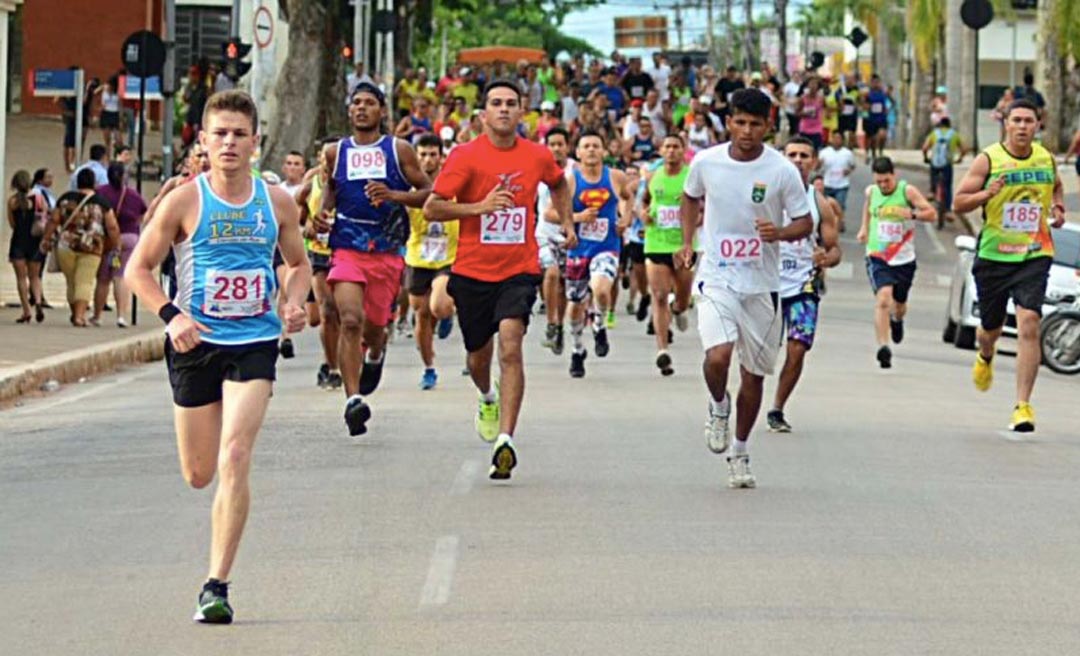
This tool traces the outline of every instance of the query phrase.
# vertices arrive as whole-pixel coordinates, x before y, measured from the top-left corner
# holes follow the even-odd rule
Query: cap
[[[762,76],[763,77],[761,73],[757,71],[756,71],[751,74],[750,79],[753,81],[758,81],[762,80]]]
[[[462,75],[466,75],[470,74],[471,70],[470,67],[466,66],[460,69],[460,74]]]
[[[644,101],[642,99],[638,98],[631,101],[631,107],[641,107],[644,105]]]
[[[554,111],[555,107],[554,102],[550,101],[543,101],[540,106],[541,111]]]
[[[949,92],[946,86],[942,85],[943,86],[938,86],[936,89],[936,94],[941,95],[945,95]]]
[[[441,140],[446,141],[453,141],[455,134],[454,128],[448,125],[441,128],[439,134]]]
[[[699,101],[704,104],[711,105],[713,100],[712,96],[706,94],[699,97]]]

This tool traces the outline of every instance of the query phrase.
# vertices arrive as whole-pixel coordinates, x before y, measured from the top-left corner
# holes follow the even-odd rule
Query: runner
[[[610,349],[606,320],[613,306],[613,294],[619,267],[619,253],[622,243],[622,234],[631,221],[625,212],[620,219],[620,203],[633,200],[633,191],[627,188],[626,175],[621,171],[611,169],[602,163],[606,146],[603,136],[596,132],[585,131],[578,138],[576,152],[580,165],[567,178],[573,203],[573,219],[577,236],[577,246],[567,250],[566,279],[566,293],[573,345],[569,375],[578,379],[586,374],[584,364],[587,354],[582,338],[587,319],[591,319],[596,356],[606,358]],[[591,299],[591,317],[586,316]]]
[[[318,214],[322,205],[322,195],[328,180],[325,164],[325,145],[337,143],[337,139],[330,138],[320,145],[318,165],[307,173],[305,185],[297,195],[297,202],[300,207],[300,221],[304,228],[305,242],[312,271],[312,296],[314,303],[308,304],[308,313],[319,319],[314,324],[309,320],[309,325],[317,326],[324,357],[317,374],[317,385],[323,389],[336,390],[342,386],[337,354],[340,335],[340,322],[332,291],[327,281],[330,268],[331,251],[328,243],[329,233],[317,233],[313,220],[308,220]]]
[[[400,287],[404,262],[400,253],[407,237],[408,217],[403,207],[421,207],[429,194],[430,182],[420,167],[415,151],[406,142],[381,133],[387,110],[384,93],[370,83],[359,83],[351,97],[349,108],[352,136],[324,148],[327,185],[323,191],[321,212],[313,218],[318,233],[330,232],[329,245],[332,250],[328,280],[341,321],[338,357],[347,398],[344,415],[351,436],[364,434],[372,411],[362,396],[373,393],[380,383],[385,359],[386,328],[392,317],[392,305]],[[361,341],[367,352],[362,354]]]
[[[683,245],[682,226],[679,213],[682,193],[690,169],[685,162],[685,142],[680,134],[672,134],[664,138],[660,150],[664,166],[652,174],[642,200],[646,228],[644,249],[647,275],[652,302],[652,320],[658,351],[655,362],[662,375],[669,376],[673,374],[672,359],[668,349],[669,328],[673,317],[676,325],[681,332],[687,331],[689,323],[687,313],[691,295],[694,275],[693,262],[689,267],[677,268],[672,255]],[[675,294],[675,301],[669,307],[668,300],[671,293]]]
[[[838,220],[824,196],[819,194],[809,182],[809,178],[819,163],[811,141],[796,136],[786,143],[784,155],[798,167],[805,187],[814,225],[811,234],[802,240],[780,243],[780,297],[787,341],[786,358],[779,378],[772,409],[767,415],[769,430],[775,432],[792,432],[784,413],[785,406],[800,378],[807,352],[812,348],[817,328],[823,278],[822,269],[836,266],[841,261],[841,250],[838,244]]]
[[[876,338],[879,346],[876,357],[882,369],[891,368],[892,353],[889,343],[900,344],[904,336],[904,318],[916,268],[915,237],[915,220],[931,222],[937,218],[935,210],[914,186],[897,178],[892,161],[887,157],[876,158],[872,166],[874,183],[866,187],[861,226],[856,239],[866,245],[866,267],[871,287],[876,297],[874,321]]]
[[[631,209],[632,216],[630,226],[624,233],[624,242],[620,255],[621,287],[629,290],[626,307],[627,313],[635,316],[638,322],[644,321],[648,316],[651,299],[649,294],[646,270],[646,261],[644,252],[645,234],[645,224],[636,210],[636,202]],[[630,173],[628,177],[638,179],[639,190],[643,193],[645,183],[641,177],[641,169],[637,169],[637,174]],[[648,325],[648,330],[652,330],[651,321]]]
[[[270,400],[282,322],[291,333],[301,330],[305,322],[303,303],[311,279],[300,236],[296,203],[284,190],[272,188],[250,174],[249,158],[258,143],[256,106],[250,96],[238,90],[214,94],[206,103],[200,140],[209,153],[211,170],[194,184],[180,185],[160,202],[155,218],[145,228],[128,265],[126,277],[133,291],[147,307],[155,309],[166,325],[166,361],[173,393],[175,423],[181,468],[185,479],[194,489],[208,486],[217,472],[220,478],[213,504],[209,576],[200,593],[194,620],[205,623],[230,624],[234,614],[228,600],[228,579],[248,513],[250,494],[248,481],[253,447]],[[180,289],[174,304],[158,284],[153,273],[171,247],[176,253]],[[274,313],[271,302],[275,295],[272,261],[275,248],[280,248],[287,265],[285,302]]]
[[[1012,299],[1015,305],[1018,336],[1016,371],[1017,402],[1009,425],[1010,430],[1021,432],[1035,431],[1035,416],[1030,402],[1041,359],[1039,336],[1040,320],[1054,248],[1049,226],[1060,227],[1065,223],[1064,193],[1053,155],[1033,140],[1039,128],[1039,109],[1032,100],[1025,98],[1011,102],[1005,117],[1006,141],[991,146],[975,159],[957,191],[954,207],[959,213],[983,208],[984,226],[979,236],[977,256],[972,270],[977,288],[981,325],[977,333],[979,349],[973,370],[973,381],[978,390],[987,391],[993,382],[993,359],[1006,317],[1008,300]]]
[[[454,149],[441,171],[425,207],[425,216],[432,221],[462,220],[457,254],[448,288],[457,306],[458,318],[468,356],[468,366],[480,398],[475,425],[483,440],[494,443],[490,479],[508,480],[518,460],[512,441],[523,399],[525,378],[522,356],[522,344],[540,280],[539,256],[535,233],[537,187],[540,181],[548,185],[567,238],[566,248],[573,248],[577,243],[570,214],[569,186],[549,149],[518,137],[515,129],[524,113],[520,88],[512,81],[497,78],[488,84],[484,92],[483,135]],[[500,387],[492,386],[491,373],[495,334],[499,339]]]
[[[304,156],[301,152],[293,150],[286,155],[282,168],[283,176],[277,184],[291,196],[295,198],[303,186],[304,182],[305,168]],[[279,290],[278,304],[283,304],[285,300],[284,295],[283,275],[286,269],[283,259],[279,253],[275,253],[274,262],[274,268]],[[295,347],[291,339],[283,332],[279,344],[279,351],[283,358],[291,358],[295,356]],[[308,319],[318,319],[317,315]]]
[[[888,97],[883,87],[880,77],[875,74],[871,78],[870,87],[867,93],[864,105],[865,116],[863,122],[867,150],[866,163],[870,164],[874,158],[883,156],[887,136],[888,122],[887,109]]]
[[[566,252],[564,244],[565,237],[558,222],[558,210],[552,206],[550,190],[542,181],[539,185],[538,216],[536,231],[540,263],[543,273],[542,289],[547,317],[547,326],[542,346],[551,349],[555,355],[561,355],[564,349],[564,320],[566,312],[565,282]],[[570,136],[564,127],[555,127],[546,134],[545,141],[557,164],[565,170],[571,170],[577,163],[568,157]]]
[[[705,433],[709,449],[718,454],[726,452],[730,442],[729,422],[731,403],[727,388],[729,368],[735,352],[739,356],[741,377],[733,454],[728,457],[729,487],[750,488],[757,486],[749,463],[748,440],[761,405],[764,376],[772,373],[781,340],[782,322],[779,315],[779,241],[798,241],[811,233],[813,227],[806,193],[798,170],[778,152],[763,145],[764,137],[769,128],[771,100],[758,90],[748,89],[733,93],[730,104],[732,112],[727,122],[731,142],[698,154],[691,163],[680,208],[683,243],[675,258],[677,266],[689,268],[693,261],[695,232],[704,201],[703,260],[699,266],[695,287],[701,299],[698,305],[699,330],[705,352],[704,372],[711,399]],[[784,213],[790,218],[790,225],[784,225]]]
[[[952,128],[950,119],[946,116],[940,119],[936,127],[926,138],[922,147],[922,153],[925,161],[930,167],[930,193],[941,205],[939,209],[940,213],[952,220],[953,175],[954,171],[953,166],[963,160],[966,150],[963,141],[958,132]],[[938,225],[939,230],[943,227],[943,222],[939,220]]]
[[[425,219],[422,209],[409,208],[410,232],[406,254],[406,286],[409,296],[408,301],[416,319],[415,338],[424,367],[420,383],[421,390],[431,390],[437,385],[437,374],[434,363],[434,335],[437,323],[439,339],[448,337],[453,325],[454,303],[447,291],[450,269],[456,255],[458,245],[459,225],[458,221],[430,222]],[[416,146],[417,155],[423,172],[432,180],[436,177],[443,161],[442,143],[438,136],[428,133],[420,137]]]
[[[830,135],[829,145],[821,151],[819,156],[814,159],[820,163],[824,179],[825,193],[827,197],[835,199],[844,211],[847,206],[847,198],[850,187],[850,176],[856,167],[856,159],[851,150],[845,145],[843,133],[835,132]],[[839,232],[846,232],[842,212],[839,218]]]

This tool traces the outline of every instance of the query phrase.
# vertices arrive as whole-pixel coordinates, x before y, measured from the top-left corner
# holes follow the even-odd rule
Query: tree
[[[1077,87],[1076,60],[1080,52],[1080,0],[1056,0],[1052,2],[1040,2],[1037,9],[1036,58],[1036,82],[1046,101],[1046,117],[1042,143],[1053,151],[1058,151],[1068,142],[1067,129],[1075,107]],[[1066,82],[1070,88],[1065,89]]]
[[[779,48],[780,52],[779,63],[779,69],[781,76],[786,78],[788,76],[787,59],[787,50],[788,46],[787,33],[787,14],[788,0],[775,0],[775,11],[778,23]]]

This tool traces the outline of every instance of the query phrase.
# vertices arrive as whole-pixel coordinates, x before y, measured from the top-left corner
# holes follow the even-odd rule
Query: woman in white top
[[[687,140],[691,153],[696,153],[718,143],[718,138],[705,110],[700,110],[694,113],[693,122],[687,131]]]
[[[114,152],[114,145],[121,144],[120,133],[120,97],[118,91],[118,76],[113,76],[100,88],[101,100],[101,111],[99,124],[104,136],[106,151],[110,154]]]

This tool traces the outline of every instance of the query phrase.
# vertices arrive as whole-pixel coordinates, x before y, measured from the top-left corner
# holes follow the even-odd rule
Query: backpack
[[[946,168],[951,162],[951,144],[955,131],[951,128],[947,131],[943,132],[939,128],[934,130],[935,140],[931,153],[930,163],[933,168]]]

